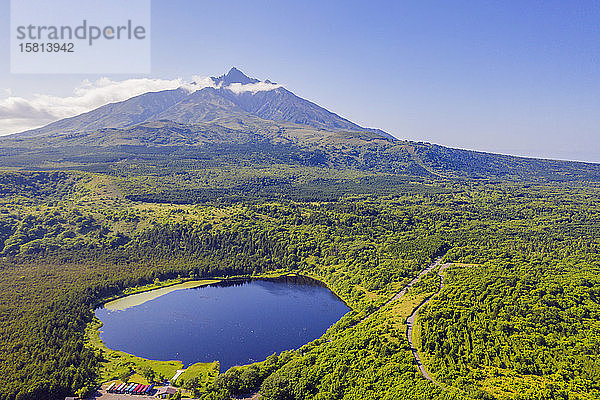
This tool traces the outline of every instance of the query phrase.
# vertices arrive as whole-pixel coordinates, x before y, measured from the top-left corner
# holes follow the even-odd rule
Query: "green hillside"
[[[259,398],[265,400],[303,400],[424,399],[569,400],[600,399],[600,164],[536,159],[455,149],[427,143],[399,140],[382,131],[361,127],[268,81],[267,90],[234,92],[226,85],[259,83],[235,69],[212,81],[216,85],[193,91],[181,89],[145,94],[26,132],[0,138],[0,400],[52,400],[93,393],[103,382],[116,378],[146,382],[177,369],[181,363],[153,361],[107,349],[99,340],[93,310],[109,298],[189,280],[219,280],[255,276],[305,275],[323,282],[353,309],[317,340],[253,364],[216,373],[217,363],[198,364],[177,381],[185,395],[203,399]],[[412,341],[407,338],[407,318],[427,299],[431,299],[416,313]],[[441,256],[444,268],[425,269]]]
[[[123,180],[108,175],[79,172],[2,173],[4,193],[0,207],[2,311],[0,356],[2,399],[55,399],[97,383],[104,357],[84,345],[84,330],[97,303],[130,287],[173,278],[197,278],[251,274],[277,270],[302,273],[322,280],[355,310],[335,325],[324,337],[297,350],[271,357],[264,363],[220,375],[213,383],[181,382],[202,398],[228,398],[246,391],[259,391],[265,399],[463,398],[530,399],[548,398],[599,399],[598,322],[600,283],[598,186],[560,183],[538,185],[510,183],[411,182],[392,194],[349,195],[334,201],[307,202],[283,200],[252,202],[222,198],[219,203],[183,204],[151,203],[127,199],[131,184],[168,185],[149,176]],[[432,292],[436,275],[429,276],[402,301],[378,308],[439,254],[447,251],[444,261],[457,263],[446,273],[444,290],[429,304],[420,319],[423,351],[428,368],[444,390],[425,380],[416,369],[404,333],[404,320],[414,305],[413,300]],[[169,183],[175,188],[182,188],[186,180]]]
[[[289,168],[312,167],[324,167],[341,171],[439,179],[509,179],[515,181],[598,181],[600,177],[600,164],[536,159],[448,148],[442,146],[389,139],[374,132],[356,131],[330,131],[292,124],[284,124],[252,117],[244,120],[224,119],[214,122],[188,125],[169,121],[148,122],[125,129],[109,128],[87,133],[67,134],[30,138],[11,136],[0,139],[0,166],[24,169],[76,169],[109,173],[135,167],[141,174],[159,170],[166,174],[225,167],[255,166],[261,168],[275,164]]]

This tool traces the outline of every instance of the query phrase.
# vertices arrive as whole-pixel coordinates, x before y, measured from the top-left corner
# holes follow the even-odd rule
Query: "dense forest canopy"
[[[103,356],[85,344],[84,332],[95,306],[130,287],[176,277],[193,278],[258,274],[275,270],[296,272],[321,279],[354,309],[321,338],[297,350],[271,356],[265,362],[223,372],[208,386],[189,381],[183,384],[204,398],[221,399],[258,390],[264,399],[600,399],[600,202],[600,187],[593,183],[480,181],[374,174],[358,170],[321,170],[317,167],[274,167],[260,171],[203,169],[178,174],[131,170],[107,173],[72,171],[4,172],[0,174],[0,380],[1,400],[55,399],[98,385]],[[427,367],[441,388],[423,378],[416,367],[405,334],[405,311],[436,290],[439,276],[432,272],[411,290],[407,300],[385,303],[435,258],[445,254],[444,261],[454,263],[444,271],[444,287],[419,315],[421,350]]]

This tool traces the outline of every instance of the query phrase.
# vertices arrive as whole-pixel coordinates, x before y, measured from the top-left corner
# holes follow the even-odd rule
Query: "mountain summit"
[[[29,137],[92,132],[104,128],[127,128],[142,123],[163,120],[179,123],[207,123],[234,117],[241,121],[246,120],[254,120],[256,117],[277,122],[298,124],[310,127],[335,131],[375,132],[387,139],[394,139],[385,132],[362,127],[305,99],[301,98],[279,85],[246,76],[243,72],[234,67],[227,73],[217,78],[213,77],[214,87],[204,87],[191,93],[183,88],[143,94],[121,102],[108,104],[86,113],[52,123],[40,128],[17,134],[22,137]]]
[[[213,77],[212,78],[216,85],[227,86],[233,83],[248,84],[256,83],[261,82],[257,79],[251,78],[247,76],[241,71],[236,68],[237,67],[232,67],[228,73],[217,78]]]

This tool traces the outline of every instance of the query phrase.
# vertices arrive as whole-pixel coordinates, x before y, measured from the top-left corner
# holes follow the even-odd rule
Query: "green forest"
[[[262,362],[225,371],[206,382],[191,379],[180,384],[201,399],[225,399],[258,392],[264,400],[405,399],[600,399],[600,184],[592,182],[487,180],[414,177],[308,167],[274,167],[261,169],[218,168],[182,173],[155,170],[85,171],[3,171],[0,178],[0,400],[57,399],[90,392],[100,385],[106,357],[86,341],[85,329],[93,320],[93,308],[133,287],[174,279],[197,279],[256,275],[273,272],[302,274],[321,280],[353,309],[322,337],[295,350],[272,355]],[[436,384],[425,379],[418,370],[406,336],[406,319],[415,307],[436,292],[441,278],[444,286],[418,314],[419,352]],[[425,275],[402,299],[389,300],[440,255],[448,268]]]

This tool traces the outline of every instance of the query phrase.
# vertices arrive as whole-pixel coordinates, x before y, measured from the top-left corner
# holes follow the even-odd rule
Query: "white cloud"
[[[20,132],[39,127],[45,125],[45,123],[39,123],[32,125],[31,119],[17,118],[10,118],[4,119],[0,119],[0,136],[5,135],[12,133]]]
[[[191,92],[197,91],[207,87],[218,88],[220,87],[220,84],[216,85],[213,79],[209,77],[203,77],[194,75],[192,78],[192,82],[188,83],[184,83],[181,87]]]
[[[102,78],[93,82],[85,80],[73,90],[73,95],[64,97],[42,94],[36,94],[29,98],[15,96],[10,89],[2,89],[4,98],[0,97],[0,135],[6,135],[40,127],[54,121],[87,112],[106,104],[125,100],[143,93],[180,88],[193,92],[207,87],[220,88],[220,84],[216,85],[213,79],[208,77],[193,76],[191,82],[187,82],[180,78],[170,80],[145,78],[116,81],[106,78]],[[225,87],[237,94],[248,92],[257,93],[255,92],[274,90],[282,85],[265,82],[249,84],[234,83]]]
[[[264,82],[258,82],[256,83],[243,84],[239,83],[232,83],[226,87],[228,89],[237,94],[245,92],[250,92],[254,93],[262,91],[268,91],[276,89],[282,86],[282,85],[272,83]]]
[[[5,89],[6,98],[0,99],[0,135],[5,135],[39,127],[56,120],[77,115],[109,103],[121,101],[144,93],[185,87],[186,83],[180,78],[171,80],[143,78],[120,81],[114,81],[107,78],[102,78],[92,82],[86,80],[74,89],[72,96],[63,97],[41,94],[36,94],[29,99],[12,95],[11,89]]]

